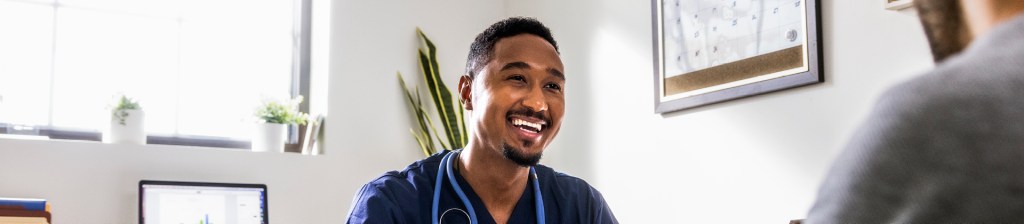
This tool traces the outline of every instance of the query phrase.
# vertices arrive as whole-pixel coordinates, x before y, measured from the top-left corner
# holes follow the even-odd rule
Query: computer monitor
[[[263,184],[202,183],[195,182],[159,181],[143,180],[139,182],[139,214],[140,224],[268,224],[268,212],[267,187]]]

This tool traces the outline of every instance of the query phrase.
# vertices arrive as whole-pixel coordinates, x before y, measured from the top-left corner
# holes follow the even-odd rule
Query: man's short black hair
[[[489,62],[494,52],[494,46],[500,39],[515,36],[521,34],[530,34],[538,36],[544,39],[554,47],[557,54],[558,50],[558,46],[553,38],[549,29],[536,19],[527,17],[511,17],[496,23],[492,25],[477,36],[471,46],[467,61],[466,72],[471,78],[475,78],[477,71]]]

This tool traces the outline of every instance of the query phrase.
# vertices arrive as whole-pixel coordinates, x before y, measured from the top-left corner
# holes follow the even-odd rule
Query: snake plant
[[[464,111],[459,102],[452,98],[451,92],[441,79],[436,54],[436,48],[433,42],[417,27],[417,33],[426,49],[420,47],[418,54],[423,77],[431,98],[434,104],[442,126],[445,132],[440,134],[434,125],[433,120],[426,111],[420,97],[419,87],[411,89],[407,86],[401,74],[398,73],[399,82],[410,106],[413,114],[417,119],[418,128],[410,128],[410,132],[416,140],[424,154],[428,156],[438,152],[434,143],[435,135],[443,150],[451,150],[464,147],[468,141],[468,137],[463,118]]]

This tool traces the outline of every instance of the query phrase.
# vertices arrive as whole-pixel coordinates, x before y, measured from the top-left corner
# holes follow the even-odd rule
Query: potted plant
[[[299,96],[287,103],[283,103],[275,101],[265,100],[262,104],[256,111],[255,115],[259,120],[252,139],[252,151],[267,151],[284,152],[284,148],[288,125],[301,125],[306,123],[308,115],[298,111],[298,104],[303,101],[303,97]]]
[[[111,108],[111,114],[109,128],[103,137],[105,143],[115,143],[146,144],[145,119],[145,114],[140,105],[137,101],[122,94],[115,96],[115,101]]]

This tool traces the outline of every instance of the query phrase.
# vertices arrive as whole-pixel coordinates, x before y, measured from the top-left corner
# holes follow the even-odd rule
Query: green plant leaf
[[[262,105],[258,107],[254,115],[261,120],[267,123],[288,124],[296,124],[300,125],[305,124],[308,119],[308,114],[298,111],[297,104],[303,100],[302,96],[298,96],[289,103],[287,105],[280,102],[272,101],[268,100],[264,101]]]
[[[436,54],[436,48],[432,42],[421,30],[417,29],[417,32],[428,49],[425,53],[423,49],[419,50],[420,63],[424,78],[429,89],[438,114],[441,118],[442,126],[444,127],[448,144],[454,148],[461,148],[465,146],[465,136],[464,125],[461,121],[461,111],[456,113],[456,107],[460,107],[455,105],[450,91],[440,76]]]
[[[142,109],[139,103],[135,99],[130,98],[123,94],[119,94],[114,97],[118,99],[115,102],[111,112],[112,113],[112,117],[118,120],[120,125],[126,125],[126,120],[129,115],[128,110],[140,110]]]
[[[458,128],[463,131],[460,133],[459,137],[460,141],[460,145],[464,146],[469,143],[468,142],[468,133],[466,130],[464,119],[464,110],[462,106],[461,107],[461,102],[456,101],[452,103],[455,104],[458,111],[456,114],[458,116],[456,117]]]
[[[428,125],[433,132],[434,133],[439,133],[436,128],[433,121],[430,118],[426,112],[421,110],[421,117],[423,117],[426,121]],[[439,141],[438,141],[441,145],[442,149],[447,150],[452,150],[452,148],[447,144],[439,139]],[[426,129],[427,128],[423,128],[425,129],[424,131],[428,133]]]
[[[419,88],[409,88],[400,73],[397,74],[400,84],[419,127],[410,129],[411,133],[424,153],[428,156],[437,152],[434,143],[434,135],[443,150],[451,150],[464,147],[468,142],[468,135],[463,116],[464,110],[459,103],[452,97],[451,92],[441,79],[436,54],[436,47],[418,27],[417,32],[427,50],[420,48],[418,52],[421,70],[430,95],[440,118],[441,125],[445,132],[439,132],[430,116],[424,108],[420,93]]]
[[[421,133],[417,133],[414,128],[410,128],[410,132],[413,136],[417,142],[424,154],[428,156],[432,154],[431,153],[428,149],[426,145],[426,144],[431,142],[426,140],[422,137]]]
[[[432,155],[436,150],[433,144],[433,139],[427,126],[429,122],[429,118],[422,108],[422,104],[421,102],[418,88],[415,89],[416,95],[414,99],[408,88],[401,73],[397,73],[399,82],[409,104],[410,108],[416,117],[419,128],[418,129],[412,128],[410,130],[420,146],[421,150],[425,153],[426,156]]]
[[[429,144],[428,143],[429,152],[428,156],[437,152],[437,151],[433,143],[433,138],[431,130],[433,130],[434,135],[438,133],[434,125],[427,112],[423,109],[423,105],[421,99],[420,93],[417,86],[415,89],[416,93],[416,112],[418,116],[418,123],[425,139],[427,139]],[[438,141],[442,144],[443,149],[448,150],[447,146],[445,145],[443,141]]]

